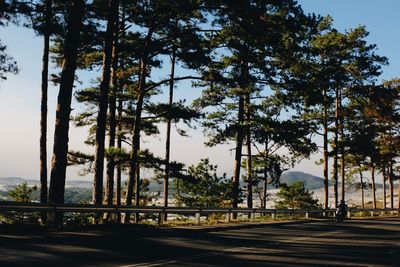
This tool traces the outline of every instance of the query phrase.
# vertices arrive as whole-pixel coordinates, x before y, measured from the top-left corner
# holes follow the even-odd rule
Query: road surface
[[[400,218],[376,218],[374,219],[350,220],[340,225],[330,221],[320,221],[293,223],[253,224],[207,227],[194,227],[190,229],[173,229],[138,226],[108,226],[92,227],[74,231],[47,231],[31,229],[8,229],[0,226],[0,266],[146,266],[342,266],[400,266]]]

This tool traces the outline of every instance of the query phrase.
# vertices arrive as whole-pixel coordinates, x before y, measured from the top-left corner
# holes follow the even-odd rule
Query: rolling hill
[[[280,181],[289,185],[290,185],[298,181],[304,181],[306,189],[311,190],[315,190],[321,188],[323,188],[324,184],[324,179],[320,177],[312,175],[307,173],[296,171],[290,171],[288,172],[284,172],[281,177]]]

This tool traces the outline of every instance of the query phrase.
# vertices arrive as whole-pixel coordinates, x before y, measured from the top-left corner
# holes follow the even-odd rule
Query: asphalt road
[[[0,226],[0,266],[144,266],[340,266],[400,266],[400,218],[391,218],[379,219],[351,220],[341,224],[336,224],[331,221],[320,221],[296,223],[256,224],[210,227],[195,227],[191,229],[169,229],[134,226],[107,226],[93,227],[72,231],[46,231],[35,229],[8,229]]]

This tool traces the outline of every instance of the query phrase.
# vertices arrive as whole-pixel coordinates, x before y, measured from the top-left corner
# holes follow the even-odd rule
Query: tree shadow
[[[104,266],[142,263],[174,259],[178,260],[160,262],[170,266],[197,266],[202,265],[225,266],[334,266],[351,264],[355,266],[375,264],[390,266],[397,266],[398,246],[400,226],[394,227],[393,220],[378,220],[375,225],[372,221],[338,224],[327,222],[264,224],[258,225],[235,225],[226,227],[215,227],[197,230],[165,228],[131,225],[104,225],[85,227],[79,229],[55,231],[42,228],[10,227],[0,226],[0,262],[2,266],[25,266],[35,264],[45,266],[85,266],[89,265]]]

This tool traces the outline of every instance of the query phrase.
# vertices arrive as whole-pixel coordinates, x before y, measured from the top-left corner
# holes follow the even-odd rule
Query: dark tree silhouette
[[[68,17],[67,34],[65,39],[65,43],[62,70],[60,80],[60,87],[57,104],[56,117],[52,163],[49,194],[49,203],[61,204],[64,203],[64,194],[67,162],[68,144],[69,120],[71,109],[71,104],[72,94],[76,64],[77,53],[80,41],[80,32],[85,5],[83,0],[72,0],[68,13]],[[62,214],[57,213],[54,219],[53,223],[57,225],[62,224]]]

